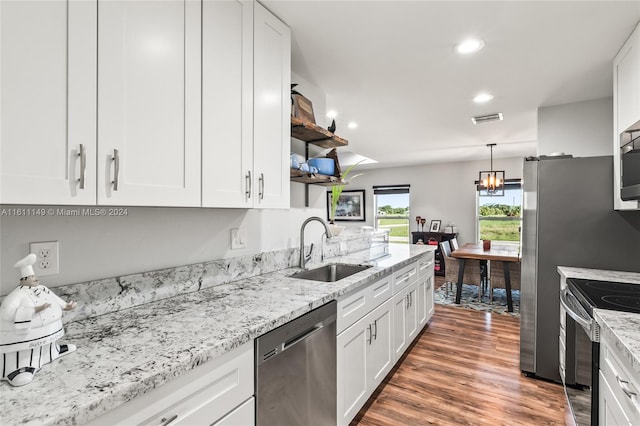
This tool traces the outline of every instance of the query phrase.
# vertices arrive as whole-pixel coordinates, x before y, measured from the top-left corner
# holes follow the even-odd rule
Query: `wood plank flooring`
[[[563,389],[561,385],[524,377],[519,371],[519,318],[437,305],[434,317],[400,363],[389,375],[353,421],[351,426],[416,425],[557,425],[572,424]]]

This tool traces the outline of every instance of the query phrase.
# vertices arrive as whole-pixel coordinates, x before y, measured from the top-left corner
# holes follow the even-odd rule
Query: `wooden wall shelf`
[[[348,183],[346,180],[333,176],[318,174],[313,174],[294,169],[290,169],[290,180],[294,182],[304,183],[309,184],[315,184],[325,186],[332,186],[344,184]]]
[[[293,116],[291,118],[291,136],[295,138],[318,146],[324,148],[331,148],[347,146],[348,145],[348,141],[315,124],[303,121]]]

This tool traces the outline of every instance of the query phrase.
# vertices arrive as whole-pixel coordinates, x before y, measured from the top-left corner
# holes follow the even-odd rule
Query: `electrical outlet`
[[[41,276],[54,275],[59,273],[59,245],[58,241],[53,241],[49,242],[44,242],[30,243],[30,252],[37,256],[36,262],[33,266],[34,272],[37,276]]]
[[[231,228],[231,249],[239,249],[246,248],[247,244],[247,237],[246,230],[241,228]]]

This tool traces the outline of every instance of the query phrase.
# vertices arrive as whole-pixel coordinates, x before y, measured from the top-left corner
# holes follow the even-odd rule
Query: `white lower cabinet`
[[[156,425],[165,424],[178,425],[213,424],[225,425],[254,424],[254,342],[251,341],[227,353],[220,358],[200,366],[170,382],[159,387],[111,411],[89,423],[89,425]]]
[[[255,424],[255,398],[251,396],[251,398],[218,421],[214,423],[214,426],[247,426]]]
[[[402,355],[417,334],[418,330],[418,310],[417,283],[414,282],[398,293],[393,298],[393,303],[394,331],[393,342],[394,360],[397,361]]]
[[[429,253],[418,261],[417,301],[418,321],[418,331],[420,331],[432,317],[434,312],[434,253]]]
[[[599,400],[599,426],[640,425],[640,380],[631,373],[633,369],[628,360],[618,350],[615,344],[606,336],[602,336],[600,345]]]
[[[350,422],[393,366],[391,342],[392,330],[392,309],[391,300],[387,300],[371,312],[337,336],[337,396],[338,424],[342,425]]]

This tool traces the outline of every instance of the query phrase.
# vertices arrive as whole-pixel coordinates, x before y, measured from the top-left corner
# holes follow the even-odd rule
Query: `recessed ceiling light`
[[[334,110],[329,110],[326,114],[327,117],[331,119],[335,119],[337,116],[337,112]]]
[[[461,54],[468,54],[473,53],[480,50],[484,47],[485,43],[483,40],[473,39],[468,39],[456,45],[456,51]]]
[[[489,101],[493,99],[494,97],[493,95],[486,93],[482,93],[480,94],[479,94],[473,98],[473,101],[477,103],[484,103]]]
[[[354,122],[349,122],[347,125],[348,128],[353,129],[357,128],[358,126],[358,124]]]

